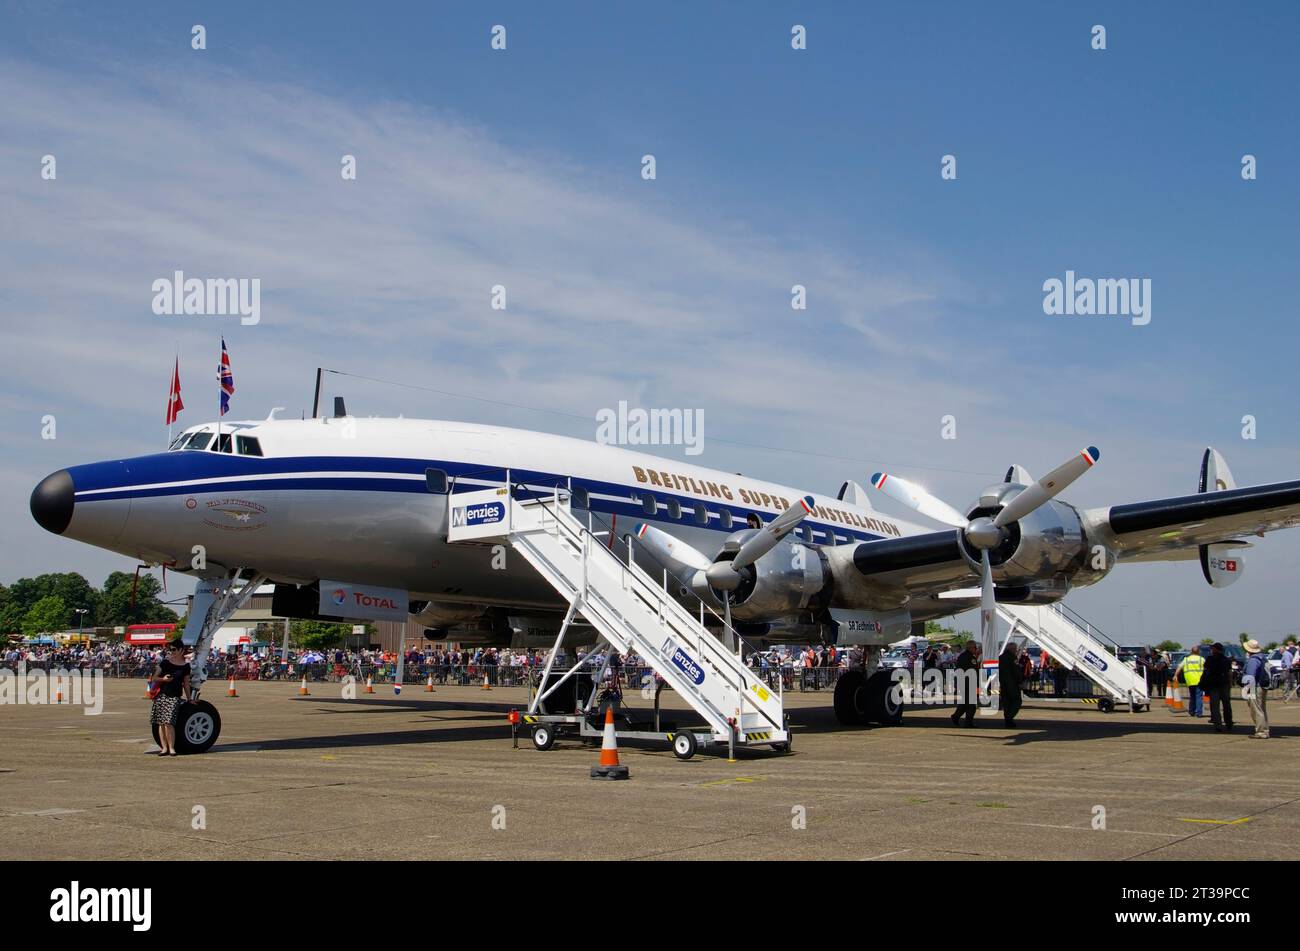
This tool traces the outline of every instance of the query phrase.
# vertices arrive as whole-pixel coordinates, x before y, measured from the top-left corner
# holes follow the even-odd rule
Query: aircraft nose
[[[30,509],[35,520],[45,529],[56,534],[62,534],[68,526],[72,517],[75,499],[75,492],[72,478],[68,470],[62,469],[47,476],[35,487],[30,500]]]

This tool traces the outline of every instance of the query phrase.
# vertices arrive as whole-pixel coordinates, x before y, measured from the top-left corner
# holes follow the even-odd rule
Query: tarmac
[[[629,782],[594,782],[588,777],[599,751],[570,738],[541,753],[522,729],[514,750],[506,713],[527,703],[525,689],[408,685],[397,698],[389,685],[344,701],[339,684],[312,684],[310,697],[297,697],[298,683],[239,683],[239,698],[226,698],[226,683],[210,682],[205,693],[223,716],[223,735],[206,755],[153,757],[141,680],[107,680],[103,713],[93,717],[70,705],[0,705],[0,859],[777,859],[938,860],[995,859],[1214,860],[1295,858],[1300,832],[1300,703],[1271,702],[1273,739],[1253,740],[1244,703],[1235,701],[1236,733],[1228,735],[1157,705],[1146,713],[1102,713],[1094,706],[1026,706],[1012,730],[997,717],[978,717],[974,728],[953,728],[945,709],[910,711],[901,727],[841,728],[830,710],[830,691],[785,694],[795,739],[790,754],[748,749],[728,763],[725,746],[679,762],[665,745],[620,747]],[[632,692],[630,706],[647,706]]]

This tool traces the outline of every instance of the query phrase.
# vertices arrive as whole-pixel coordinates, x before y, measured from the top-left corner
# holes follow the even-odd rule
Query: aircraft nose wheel
[[[199,700],[182,704],[176,726],[175,748],[179,754],[206,753],[215,743],[220,734],[221,726],[220,716],[214,706],[206,701]],[[151,727],[154,741],[160,745],[159,728],[156,724]]]

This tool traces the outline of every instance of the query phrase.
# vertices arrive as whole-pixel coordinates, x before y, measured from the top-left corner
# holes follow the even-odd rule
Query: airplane
[[[590,523],[595,534],[650,572],[678,579],[672,594],[685,603],[722,609],[732,630],[747,644],[826,643],[863,650],[861,674],[839,678],[834,710],[843,724],[896,723],[902,715],[876,662],[883,648],[929,621],[979,607],[986,657],[994,656],[996,601],[1050,605],[1075,588],[1098,583],[1121,561],[1198,560],[1206,583],[1222,588],[1241,577],[1246,538],[1300,523],[1300,481],[1238,488],[1221,453],[1206,448],[1195,495],[1080,510],[1056,496],[1099,461],[1099,450],[1088,446],[1039,480],[1016,464],[962,513],[902,477],[882,472],[871,477],[873,489],[945,527],[939,531],[881,513],[860,484],[846,480],[835,497],[613,446],[545,433],[465,422],[350,416],[338,397],[333,416],[206,423],[184,429],[163,453],[72,466],[50,474],[35,487],[29,505],[35,521],[55,534],[194,576],[199,582],[183,639],[197,648],[193,685],[201,688],[210,638],[259,584],[274,583],[273,614],[301,619],[404,619],[431,638],[469,645],[530,646],[552,643],[568,605],[522,557],[499,561],[483,548],[447,542],[449,512],[456,494],[511,484],[518,491],[554,494]],[[191,706],[204,721],[190,733],[194,751],[210,747],[221,727],[213,707],[201,700]]]

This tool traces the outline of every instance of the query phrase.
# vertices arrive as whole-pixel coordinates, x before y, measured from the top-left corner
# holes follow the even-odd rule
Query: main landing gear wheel
[[[900,696],[893,689],[893,677],[891,671],[877,671],[866,683],[866,707],[868,720],[884,725],[898,725],[902,723],[903,709]]]
[[[833,706],[835,714],[840,723],[850,726],[866,725],[868,721],[868,713],[867,680],[861,672],[856,670],[850,670],[843,673],[837,680],[833,700]]]
[[[694,756],[697,750],[697,741],[694,734],[689,731],[675,733],[672,740],[672,750],[675,757],[683,761],[688,760]]]
[[[555,733],[549,725],[543,724],[534,727],[532,734],[532,741],[535,748],[541,751],[545,751],[552,748],[555,741]]]
[[[214,706],[206,701],[199,700],[181,704],[176,729],[175,749],[179,754],[203,753],[208,751],[215,743],[220,734],[221,724],[220,716]],[[152,727],[153,740],[160,745],[159,727],[155,723]]]

